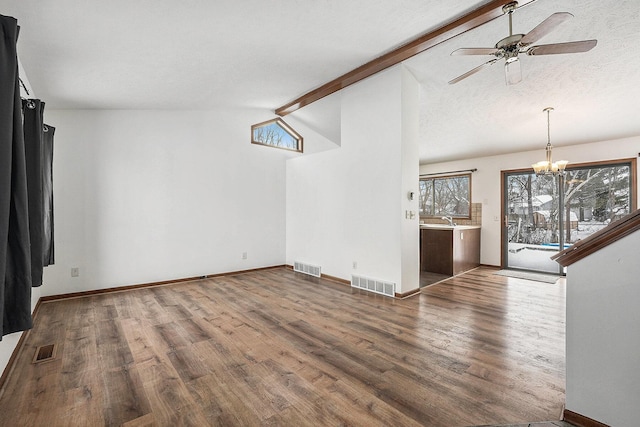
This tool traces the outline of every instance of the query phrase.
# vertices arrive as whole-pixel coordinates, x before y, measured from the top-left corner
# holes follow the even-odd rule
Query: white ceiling
[[[487,2],[475,0],[403,0],[395,3],[387,0],[217,0],[213,1],[131,0],[90,1],[80,0],[0,0],[0,13],[16,17],[21,27],[18,52],[35,93],[48,104],[46,109],[154,109],[275,108],[376,57]],[[507,17],[503,17],[405,61],[422,85],[420,162],[425,163],[541,148],[546,144],[546,117],[541,110],[548,105],[556,108],[551,118],[552,142],[557,146],[640,135],[640,0],[538,0],[514,13],[514,32],[526,33],[555,11],[573,12],[575,17],[541,40],[540,44],[596,38],[599,46],[587,53],[522,58],[523,83],[506,87],[501,64],[497,64],[453,86],[445,82],[491,58],[448,56],[458,47],[490,47],[508,34]],[[333,137],[338,114],[321,110],[334,109],[337,103],[324,101],[301,110],[296,115]]]

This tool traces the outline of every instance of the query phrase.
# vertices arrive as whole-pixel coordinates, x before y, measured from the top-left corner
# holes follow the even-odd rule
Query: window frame
[[[251,126],[251,143],[253,144],[275,148],[290,151],[296,152],[303,153],[303,137],[297,132],[289,125],[280,118],[273,119],[258,123]],[[265,127],[270,125],[275,124],[281,128],[290,136],[297,141],[297,148],[290,148],[267,143],[254,139],[255,130],[261,127]]]
[[[637,158],[621,158],[619,159],[605,160],[571,164],[567,165],[566,170],[569,171],[579,169],[595,169],[607,167],[613,167],[628,166],[630,175],[629,176],[630,185],[629,204],[629,214],[637,209],[638,203],[637,196],[638,192],[637,169]]]
[[[429,219],[439,219],[443,216],[450,216],[454,219],[468,220],[472,220],[472,175],[471,171],[466,173],[460,173],[444,175],[430,176],[421,176],[419,179],[419,187],[421,186],[420,182],[429,181],[433,182],[432,186],[432,195],[434,202],[433,207],[434,211],[430,214],[423,214],[421,209],[422,203],[419,198],[419,213],[420,218]],[[453,178],[459,178],[461,177],[466,177],[468,181],[468,211],[466,215],[462,214],[455,214],[451,213],[437,214],[435,213],[435,194],[433,194],[435,190],[435,180],[445,180]],[[421,192],[419,192],[419,197],[421,197]]]

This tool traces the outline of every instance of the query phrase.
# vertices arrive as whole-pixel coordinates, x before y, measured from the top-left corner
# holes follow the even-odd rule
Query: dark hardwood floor
[[[494,269],[481,268],[423,289],[418,296],[399,300],[371,294],[328,281],[311,278],[281,268],[178,284],[42,303],[21,353],[0,395],[0,426],[161,426],[252,425],[459,426],[519,423],[560,419],[564,398],[564,284],[547,284],[493,275]],[[32,360],[38,346],[56,343],[56,359],[33,364]]]
[[[452,277],[453,276],[442,274],[429,272],[425,271],[420,271],[420,288],[434,284]]]

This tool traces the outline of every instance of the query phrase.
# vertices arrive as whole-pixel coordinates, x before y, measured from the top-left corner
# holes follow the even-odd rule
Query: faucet
[[[453,222],[453,220],[451,216],[443,216],[441,219],[448,221],[449,225],[453,227],[457,225]]]

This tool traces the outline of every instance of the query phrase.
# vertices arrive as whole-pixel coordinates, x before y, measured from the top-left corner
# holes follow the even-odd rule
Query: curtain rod
[[[433,173],[421,174],[418,176],[422,177],[438,175],[446,175],[458,173],[467,172],[476,172],[478,168],[472,168],[474,169],[469,169],[453,171],[443,172]]]
[[[22,79],[23,78],[18,77],[19,81],[20,84],[26,93],[26,95],[30,96],[30,94],[25,84]]]

